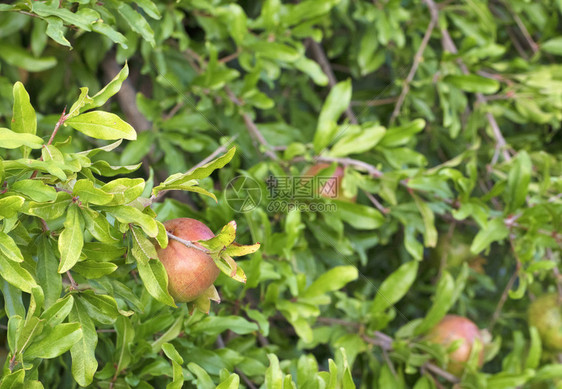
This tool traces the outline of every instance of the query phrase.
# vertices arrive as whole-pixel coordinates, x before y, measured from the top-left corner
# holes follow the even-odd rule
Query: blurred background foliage
[[[462,388],[554,387],[562,376],[557,354],[541,347],[540,340],[529,331],[527,308],[535,296],[558,290],[561,242],[562,102],[562,2],[558,0],[385,1],[307,0],[298,2],[264,1],[78,1],[19,1],[0,4],[0,121],[8,128],[12,117],[12,84],[23,82],[38,113],[38,135],[47,139],[65,106],[78,98],[80,86],[96,93],[128,63],[129,73],[118,94],[103,107],[131,123],[139,138],[99,156],[114,166],[143,163],[134,175],[156,185],[171,174],[186,171],[217,150],[233,142],[239,150],[231,163],[200,184],[219,200],[174,192],[153,206],[160,220],[189,216],[206,222],[213,231],[236,219],[240,243],[262,242],[261,250],[239,262],[249,277],[245,287],[224,277],[218,283],[223,303],[213,306],[210,317],[150,302],[136,319],[128,369],[113,374],[116,354],[113,334],[101,333],[96,355],[101,364],[93,385],[108,387],[162,387],[174,373],[163,353],[136,346],[164,332],[180,353],[183,379],[197,387],[236,387],[232,373],[243,376],[242,387],[289,388],[358,387],[443,387],[461,381]],[[358,201],[335,201],[337,212],[275,212],[268,207],[267,177],[298,177],[317,161],[346,167],[341,190]],[[483,369],[469,368],[460,379],[442,373],[444,351],[428,345],[421,336],[448,312],[467,316],[491,334]],[[236,176],[251,177],[263,187],[259,206],[244,213],[228,206],[228,183]],[[46,387],[71,387],[70,358],[64,355],[40,365],[40,379]],[[59,137],[73,136],[65,151],[80,151],[105,144],[62,127]]]

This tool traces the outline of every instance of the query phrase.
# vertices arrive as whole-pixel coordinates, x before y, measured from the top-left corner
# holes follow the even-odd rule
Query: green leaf
[[[351,80],[348,79],[337,84],[333,87],[328,95],[320,113],[316,130],[314,137],[314,149],[316,153],[319,153],[330,144],[337,134],[337,120],[350,104],[352,91]]]
[[[35,111],[30,102],[30,98],[23,84],[19,81],[14,84],[13,91],[14,102],[13,107],[13,115],[11,125],[12,130],[17,133],[26,133],[34,135],[36,134],[37,122]]]
[[[91,319],[101,324],[108,325],[115,323],[120,314],[117,304],[114,298],[107,295],[97,294],[91,290],[87,290],[80,293],[79,297],[77,297],[77,302],[88,314]]]
[[[376,314],[384,311],[396,303],[404,297],[416,279],[419,261],[414,260],[403,264],[385,279],[379,288],[371,307],[371,313]]]
[[[299,59],[301,55],[296,49],[290,46],[286,45],[282,43],[274,42],[267,42],[262,40],[258,40],[251,44],[249,48],[257,56],[267,58],[274,60],[278,60],[284,62],[294,62]]]
[[[129,204],[143,194],[145,186],[145,181],[141,178],[132,179],[128,178],[119,178],[108,183],[102,186],[100,190],[109,194],[113,195],[113,200],[108,205]]]
[[[509,229],[505,225],[505,221],[501,218],[497,218],[488,222],[486,226],[478,232],[473,241],[470,249],[473,254],[477,254],[484,250],[492,243],[496,241],[500,241],[506,238],[509,234]]]
[[[206,248],[213,252],[220,251],[231,244],[234,240],[236,236],[236,230],[237,226],[234,220],[226,224],[216,236],[212,238],[207,240],[201,241],[201,245]]]
[[[115,2],[120,5],[118,5],[117,9],[119,13],[125,20],[129,25],[131,29],[141,35],[143,39],[150,43],[154,48],[155,42],[154,37],[154,33],[152,29],[144,17],[127,4],[123,2]]]
[[[38,149],[42,147],[43,143],[43,139],[35,135],[27,133],[17,133],[6,128],[0,128],[0,148],[9,149],[15,149],[24,146],[34,149]]]
[[[104,215],[88,208],[82,208],[81,213],[85,222],[85,226],[88,231],[94,238],[103,243],[114,244],[122,240],[122,236],[109,222]]]
[[[162,349],[168,358],[173,361],[179,364],[183,364],[183,359],[174,346],[170,343],[166,343],[162,344]]]
[[[421,119],[417,119],[398,127],[389,128],[386,132],[383,138],[380,143],[381,146],[386,147],[393,147],[402,146],[408,143],[412,137],[424,129],[426,124],[425,120]]]
[[[525,203],[531,179],[531,175],[533,166],[530,157],[525,150],[519,152],[517,156],[511,161],[510,166],[507,183],[507,187],[505,193],[508,206],[506,211],[510,213],[515,211]]]
[[[350,154],[359,154],[371,150],[384,137],[386,130],[384,127],[378,125],[374,125],[355,132],[350,129],[346,129],[344,133],[337,134],[344,137],[341,137],[330,150],[330,155],[337,157],[344,157]]]
[[[46,17],[44,20],[48,22],[46,33],[49,37],[59,44],[64,46],[71,47],[70,42],[65,38],[64,34],[64,30],[63,22],[60,18],[56,17]]]
[[[240,377],[235,373],[233,373],[229,376],[216,387],[218,389],[238,389],[239,387],[240,381]]]
[[[416,328],[414,334],[417,335],[423,334],[435,326],[445,315],[454,303],[455,301],[455,283],[452,276],[447,272],[445,271],[438,283],[432,305],[425,317]]]
[[[367,230],[375,229],[383,225],[385,219],[381,212],[371,207],[344,201],[332,200],[332,201],[337,207],[335,214],[339,216],[342,220],[348,223],[356,229]]]
[[[216,386],[213,381],[210,377],[205,370],[195,363],[191,362],[187,366],[190,371],[197,377],[197,387],[203,389],[216,389]]]
[[[123,316],[119,316],[115,324],[115,328],[117,335],[115,351],[115,359],[117,362],[117,366],[116,370],[120,371],[128,367],[132,358],[130,347],[133,343],[135,339],[135,331],[130,319]]]
[[[210,162],[187,173],[180,173],[174,174],[169,177],[161,184],[152,189],[152,193],[153,197],[163,190],[174,190],[174,188],[181,188],[181,185],[186,183],[189,181],[205,178],[212,174],[212,172],[223,167],[230,162],[236,152],[236,148],[232,147],[222,156]]]
[[[108,84],[91,98],[91,101],[82,106],[79,112],[84,112],[91,109],[99,107],[105,104],[107,100],[119,92],[123,82],[128,77],[129,73],[128,63],[125,63],[124,67],[121,70]]]
[[[0,389],[17,389],[24,388],[25,370],[21,369],[11,373],[5,374],[0,382]]]
[[[37,202],[41,202],[54,201],[56,198],[56,189],[51,186],[46,184],[42,181],[31,179],[23,179],[13,183],[10,189],[28,197],[32,200]]]
[[[13,66],[24,69],[31,72],[40,72],[52,68],[57,65],[57,61],[55,57],[52,56],[48,57],[37,58],[20,46],[16,46],[9,43],[4,39],[0,41],[0,57],[8,63]]]
[[[110,39],[115,43],[119,44],[124,50],[129,48],[127,44],[128,42],[127,38],[122,34],[109,25],[105,23],[101,20],[95,22],[97,23],[92,24],[92,30],[106,36]]]
[[[101,262],[94,260],[85,260],[80,262],[76,263],[72,269],[83,276],[88,279],[94,279],[99,278],[112,273],[117,270],[118,266],[111,262]]]
[[[6,196],[0,200],[0,219],[5,218],[11,218],[15,216],[24,204],[25,200],[22,196]]]
[[[0,253],[0,276],[12,285],[18,288],[27,293],[31,293],[31,289],[38,285],[33,277],[21,264],[9,259],[2,253]]]
[[[37,262],[36,273],[38,282],[44,291],[45,299],[45,308],[50,308],[60,296],[62,288],[62,279],[59,273],[57,272],[59,263],[51,239],[44,235],[39,238],[37,246]]]
[[[61,19],[68,25],[74,25],[86,31],[91,31],[91,24],[100,17],[96,11],[93,15],[89,13],[74,13],[65,8],[46,4],[41,2],[32,2],[32,11],[38,15],[44,17],[55,16]]]
[[[71,205],[68,209],[66,219],[64,223],[64,228],[58,239],[58,247],[60,255],[61,255],[58,269],[58,273],[63,273],[71,269],[78,261],[80,257],[84,243],[84,239],[83,235],[84,225],[79,209],[77,205]]]
[[[137,259],[137,269],[145,287],[151,296],[163,303],[172,307],[176,307],[173,299],[168,292],[168,277],[163,265],[159,260],[151,260],[147,263]]]
[[[465,91],[470,92],[476,93],[491,94],[495,93],[499,90],[500,86],[499,82],[493,79],[492,79],[477,75],[470,74],[468,75],[448,75],[442,80],[445,82]]]
[[[142,233],[137,228],[133,227],[130,231],[132,242],[132,247],[131,252],[137,261],[140,261],[146,264],[152,259],[158,260],[158,257],[156,249],[153,243]]]
[[[562,39],[561,35],[556,37],[548,40],[540,45],[541,50],[551,54],[558,55],[562,56]]]
[[[8,318],[13,316],[17,316],[24,317],[26,313],[24,305],[22,299],[22,294],[21,290],[13,286],[6,281],[2,281],[2,292],[4,300],[4,309]]]
[[[70,314],[69,319],[82,328],[83,335],[72,347],[70,350],[72,361],[72,374],[77,383],[82,386],[87,386],[91,384],[93,380],[93,376],[97,369],[98,363],[95,356],[95,352],[98,340],[96,328],[92,319],[90,318],[89,313],[80,303],[75,303]]]
[[[19,248],[11,237],[7,234],[1,231],[0,232],[0,255],[4,255],[8,259],[15,262],[23,262],[24,260],[23,256]]]
[[[55,327],[62,323],[70,313],[74,305],[74,297],[69,294],[63,298],[59,299],[54,303],[46,310],[41,314],[40,318],[45,321],[45,326]]]
[[[67,120],[65,123],[88,136],[98,139],[108,140],[121,139],[136,140],[136,133],[133,127],[124,121],[118,116],[112,113],[100,111],[93,111],[91,112],[84,113]]]
[[[93,182],[87,179],[83,179],[76,181],[76,182],[73,188],[73,196],[78,197],[82,203],[88,204],[103,205],[107,204],[113,200],[113,195],[101,189],[95,187]]]
[[[118,220],[123,223],[127,224],[132,223],[140,226],[147,235],[151,237],[156,237],[158,233],[158,225],[154,219],[151,216],[144,213],[133,207],[129,206],[117,206],[115,207],[105,207],[103,210],[110,213]]]
[[[24,355],[25,357],[30,359],[37,358],[43,358],[47,359],[54,358],[66,352],[83,337],[83,331],[80,323],[64,323],[56,326],[48,331],[46,335],[36,342],[34,342],[25,350]]]
[[[303,294],[302,297],[307,298],[316,297],[328,292],[338,290],[345,286],[348,283],[357,279],[358,275],[358,271],[356,267],[352,266],[337,266],[322,274],[309,286]]]
[[[435,217],[433,212],[427,203],[425,202],[418,196],[413,193],[410,194],[414,199],[417,207],[422,217],[424,225],[424,241],[425,247],[435,247],[437,242],[437,232],[434,221]]]
[[[250,334],[258,330],[257,324],[249,321],[239,316],[208,316],[195,324],[189,329],[195,333],[205,334],[207,336],[212,336],[217,335],[225,331],[230,330],[240,335]]]

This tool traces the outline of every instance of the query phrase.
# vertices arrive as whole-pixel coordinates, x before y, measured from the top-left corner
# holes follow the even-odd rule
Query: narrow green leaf
[[[80,323],[64,323],[56,326],[48,331],[47,335],[38,341],[33,343],[25,350],[24,355],[28,359],[43,358],[47,359],[54,358],[66,352],[83,337],[83,331]]]
[[[511,162],[507,183],[507,187],[505,193],[508,206],[506,211],[509,213],[513,212],[523,205],[525,203],[531,179],[532,167],[531,159],[526,151],[522,150],[518,154]]]
[[[414,199],[417,207],[422,217],[424,225],[424,241],[425,247],[435,247],[437,242],[437,232],[434,221],[435,217],[433,212],[427,203],[423,201],[420,197],[413,193],[410,194]]]
[[[126,62],[124,66],[121,70],[107,85],[92,97],[92,101],[84,105],[80,110],[80,112],[84,112],[91,109],[99,107],[105,104],[109,98],[115,95],[120,89],[124,80],[128,77],[129,71],[128,65]],[[96,23],[95,26],[101,23]]]
[[[323,149],[329,145],[337,134],[337,120],[350,104],[352,91],[351,80],[346,80],[335,85],[331,90],[323,106],[319,117],[316,131],[314,137],[314,149],[316,153],[320,153]]]
[[[489,247],[490,244],[496,241],[500,241],[506,238],[509,234],[509,229],[505,225],[503,218],[497,218],[488,222],[486,226],[478,232],[473,241],[470,249],[473,254],[477,254]]]
[[[61,275],[57,272],[59,263],[52,241],[49,237],[44,235],[39,238],[37,248],[37,262],[36,273],[39,285],[42,287],[45,297],[45,308],[48,308],[55,303],[60,296],[62,288],[62,280]]]
[[[9,149],[15,149],[24,146],[34,149],[38,149],[42,147],[43,143],[43,139],[33,134],[25,133],[18,133],[13,131],[6,128],[0,128],[0,148]]]
[[[325,293],[338,290],[345,286],[348,283],[357,279],[358,275],[358,269],[354,266],[338,266],[333,268],[321,275],[307,288],[302,297],[307,298],[319,296]]]
[[[11,237],[7,234],[1,231],[0,232],[0,255],[4,255],[4,256],[12,261],[17,262],[23,262],[24,258],[19,248]]]
[[[371,308],[371,313],[376,314],[382,312],[396,303],[406,295],[416,278],[419,262],[415,260],[414,261],[410,261],[402,265],[385,279],[378,290],[372,305]]]
[[[445,271],[438,283],[437,287],[431,308],[419,325],[415,329],[414,334],[417,335],[423,334],[436,325],[445,315],[454,303],[455,301],[455,283],[453,278],[449,273]]]
[[[72,374],[77,383],[82,386],[87,386],[92,383],[94,374],[96,372],[98,365],[95,354],[98,338],[94,323],[86,309],[85,310],[81,304],[75,303],[70,313],[69,319],[81,327],[83,335],[72,347],[70,350],[72,361]]]
[[[493,79],[477,75],[471,74],[466,75],[447,75],[443,81],[461,89],[468,92],[491,94],[495,93],[499,90],[500,86],[499,82]]]
[[[79,260],[84,243],[83,231],[84,227],[84,223],[77,205],[71,205],[68,209],[67,216],[64,224],[64,228],[58,239],[58,247],[60,255],[61,255],[58,269],[58,273],[63,273],[71,269],[76,263]]]
[[[14,100],[13,107],[13,115],[11,125],[12,130],[17,133],[26,133],[34,135],[36,134],[37,124],[36,113],[30,102],[30,98],[23,84],[19,81],[14,84],[13,91],[13,96]]]
[[[176,307],[173,299],[168,292],[168,279],[166,271],[159,260],[151,260],[147,263],[137,259],[137,269],[145,287],[149,293],[152,296],[159,301],[169,306]]]
[[[98,139],[109,140],[121,139],[136,140],[136,133],[133,127],[124,121],[118,116],[112,113],[101,111],[93,111],[84,113],[67,120],[65,123],[88,136]]]
[[[20,263],[15,262],[9,259],[2,253],[0,253],[0,276],[9,283],[27,293],[31,293],[31,289],[38,285],[33,277],[27,270],[22,267]]]
[[[55,188],[51,186],[46,184],[42,181],[31,179],[23,179],[13,183],[11,187],[12,190],[28,197],[32,200],[38,202],[43,202],[52,201],[56,200],[56,192]]]

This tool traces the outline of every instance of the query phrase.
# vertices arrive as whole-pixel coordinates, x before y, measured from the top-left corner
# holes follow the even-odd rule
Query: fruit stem
[[[187,247],[193,248],[203,252],[205,253],[209,253],[209,250],[196,245],[191,241],[186,240],[178,237],[174,235],[169,232],[167,232],[167,236],[171,239],[175,240],[183,244]]]

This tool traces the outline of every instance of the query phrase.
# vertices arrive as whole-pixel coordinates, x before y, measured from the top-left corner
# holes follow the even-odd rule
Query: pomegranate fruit
[[[319,195],[326,198],[346,201],[355,202],[357,197],[348,197],[344,195],[342,187],[342,182],[345,172],[344,168],[338,165],[335,170],[331,177],[336,180],[330,180],[321,185],[318,191]],[[315,176],[322,170],[329,168],[332,164],[324,163],[317,163],[311,167],[305,172],[304,176]]]
[[[541,296],[531,303],[528,312],[528,316],[529,324],[537,328],[542,341],[546,348],[556,351],[562,351],[562,306],[559,301],[557,293],[550,293]]]
[[[164,249],[157,247],[158,256],[165,268],[168,276],[168,289],[170,294],[176,302],[190,302],[195,300],[212,287],[220,272],[213,259],[206,253],[195,248],[189,247],[178,241],[169,238],[168,246]],[[189,218],[177,218],[165,222],[164,225],[167,231],[173,235],[182,239],[194,242],[198,240],[206,240],[214,237],[213,232],[203,223],[197,220]],[[193,243],[197,246],[203,248],[199,244]]]
[[[453,351],[449,355],[449,362],[446,369],[452,374],[459,376],[463,373],[465,364],[468,360],[470,356],[474,342],[478,339],[483,344],[483,339],[477,326],[470,320],[464,317],[456,315],[447,315],[427,334],[427,339],[432,342],[441,344],[447,349],[454,341],[461,340],[460,345]],[[479,367],[483,364],[484,351],[482,347],[479,357]]]

